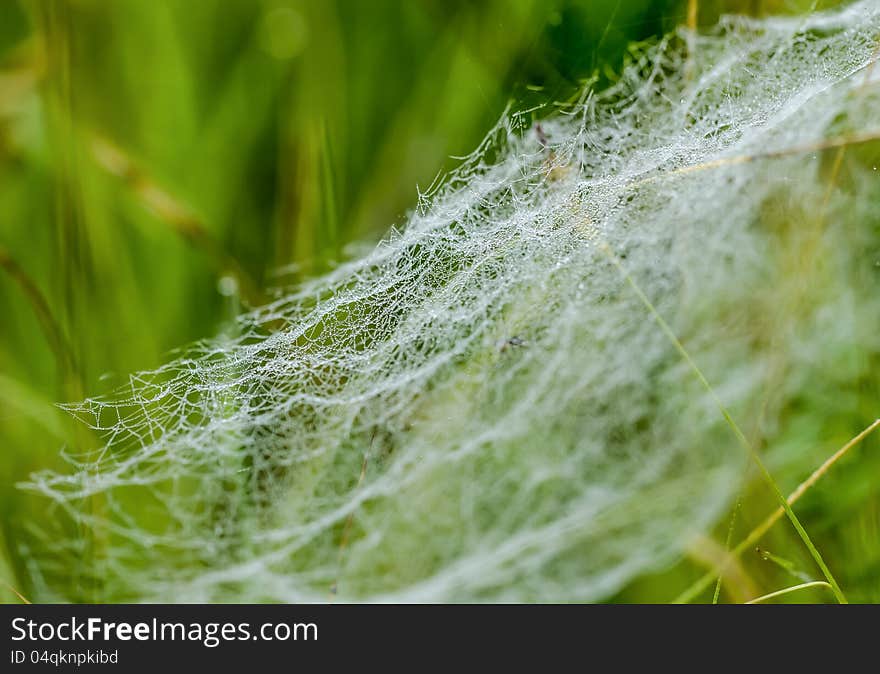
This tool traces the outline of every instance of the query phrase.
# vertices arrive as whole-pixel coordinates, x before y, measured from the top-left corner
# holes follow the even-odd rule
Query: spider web
[[[841,351],[879,354],[877,274],[867,250],[878,250],[877,173],[856,162],[835,187],[824,147],[880,131],[875,54],[880,27],[880,6],[872,0],[804,18],[727,19],[696,37],[682,31],[635,51],[617,83],[543,119],[538,132],[529,113],[508,114],[459,168],[420,199],[411,217],[371,252],[239,319],[226,336],[194,345],[158,370],[132,376],[126,389],[66,407],[104,438],[96,450],[70,458],[70,471],[35,473],[26,487],[46,495],[78,524],[83,537],[56,542],[58,568],[86,553],[94,577],[63,596],[76,600],[95,582],[108,600],[219,601],[472,601],[593,601],[608,597],[638,575],[673,562],[693,535],[716,523],[740,485],[747,459],[705,391],[605,252],[607,247],[667,320],[733,414],[765,439],[772,467],[796,464],[799,450],[773,444],[783,424],[796,423],[799,393],[838,366]],[[820,280],[805,286],[798,259]],[[819,240],[814,257],[797,246]]]

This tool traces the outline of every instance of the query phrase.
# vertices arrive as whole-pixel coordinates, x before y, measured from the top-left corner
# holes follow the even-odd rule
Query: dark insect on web
[[[549,139],[540,122],[534,124],[534,130],[539,143],[542,148],[546,149],[549,144]]]
[[[519,348],[528,346],[528,342],[520,336],[513,336],[500,342],[499,347],[499,351],[503,353],[509,349],[514,348]]]

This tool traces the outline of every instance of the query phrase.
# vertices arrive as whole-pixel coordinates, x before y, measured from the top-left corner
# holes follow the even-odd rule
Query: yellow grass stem
[[[859,444],[880,426],[880,419],[878,419],[851,439],[833,454],[789,495],[786,500],[789,506],[793,505],[813,486],[842,458],[853,448]],[[769,515],[757,526],[731,551],[731,555],[735,558],[745,550],[752,548],[783,515],[786,511],[780,506]],[[709,586],[717,573],[722,573],[723,569],[713,568],[699,579],[676,598],[672,603],[687,603],[691,601]]]
[[[620,261],[607,244],[602,244],[601,248],[621,273],[679,353],[692,369],[713,400],[740,443],[747,451],[770,487],[794,527],[830,585],[839,603],[848,603],[834,576],[780,489],[765,463],[717,395],[702,372],[669,326],[633,278],[623,267]]]

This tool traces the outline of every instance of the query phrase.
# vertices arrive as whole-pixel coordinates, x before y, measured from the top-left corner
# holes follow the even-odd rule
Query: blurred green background
[[[268,290],[326,270],[403,221],[422,189],[474,148],[510,103],[518,108],[569,99],[592,77],[607,81],[620,66],[630,41],[651,39],[687,21],[688,0],[396,0],[50,0],[0,3],[0,526],[0,579],[36,600],[43,596],[36,525],[46,514],[46,503],[13,487],[35,469],[60,466],[60,448],[94,444],[94,439],[52,404],[103,393],[125,382],[129,373],[161,364],[171,349],[221,331],[234,314],[267,298]],[[712,24],[720,12],[796,12],[831,4],[805,0],[699,2],[699,23]],[[668,600],[694,572],[686,563],[670,576],[643,583],[621,598]],[[13,593],[0,588],[0,599],[15,600]]]

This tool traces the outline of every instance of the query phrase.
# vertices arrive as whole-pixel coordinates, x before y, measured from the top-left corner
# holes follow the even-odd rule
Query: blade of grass
[[[730,550],[736,519],[741,505],[741,501],[738,497],[730,522],[724,548],[726,552]],[[723,578],[723,574],[719,573],[716,584],[712,603],[718,605]]]
[[[711,538],[700,535],[691,545],[690,554],[698,562],[708,567],[719,567],[723,569],[722,575],[727,593],[733,603],[742,603],[759,594],[758,589],[739,559],[732,557],[730,551]]]
[[[765,549],[758,548],[756,551],[761,558],[763,560],[774,564],[796,579],[802,582],[809,582],[813,580],[809,575],[799,570],[795,563],[780,556],[776,555]]]
[[[92,155],[96,162],[109,173],[123,180],[146,209],[171,227],[176,233],[208,255],[219,273],[230,275],[235,279],[244,299],[252,306],[260,306],[264,298],[257,285],[237,260],[227,252],[195,214],[154,180],[122,149],[107,139],[94,134],[90,144]]]
[[[56,440],[62,442],[68,439],[65,429],[58,417],[59,410],[51,399],[12,377],[0,373],[0,407],[5,410],[15,411],[12,414],[26,416],[35,424],[42,428]],[[0,415],[1,419],[6,415]]]
[[[664,333],[694,372],[703,386],[712,398],[724,418],[742,446],[748,453],[777,498],[789,519],[830,585],[839,603],[848,603],[845,596],[824,559],[791,507],[766,465],[718,396],[699,367],[693,360],[673,331],[629,273],[624,269],[621,262],[605,242],[599,247],[611,260],[651,314]]]
[[[787,503],[793,505],[835,464],[854,447],[860,443],[880,426],[880,419],[878,419],[851,439],[831,456],[788,496]],[[731,555],[735,557],[755,545],[784,514],[784,509],[780,506],[748,534],[746,538],[732,550]],[[687,603],[691,601],[709,586],[716,575],[722,569],[713,569],[705,574],[676,598],[672,603]]]
[[[699,5],[698,0],[688,0],[686,23],[687,32],[685,37],[686,41],[687,57],[684,67],[684,77],[686,82],[690,84],[693,79],[696,66],[696,45],[699,11]]]
[[[0,266],[18,286],[30,305],[39,322],[46,340],[54,355],[60,372],[72,374],[76,372],[76,362],[72,351],[44,296],[36,284],[11,255],[8,251],[0,246]]]
[[[824,581],[813,581],[804,583],[773,592],[756,598],[746,602],[746,604],[754,604],[761,603],[770,599],[813,587],[827,587],[833,591],[833,587]]]
[[[30,605],[32,603],[22,594],[11,585],[11,584],[4,580],[3,579],[0,583],[1,583],[14,594],[24,604]]]

